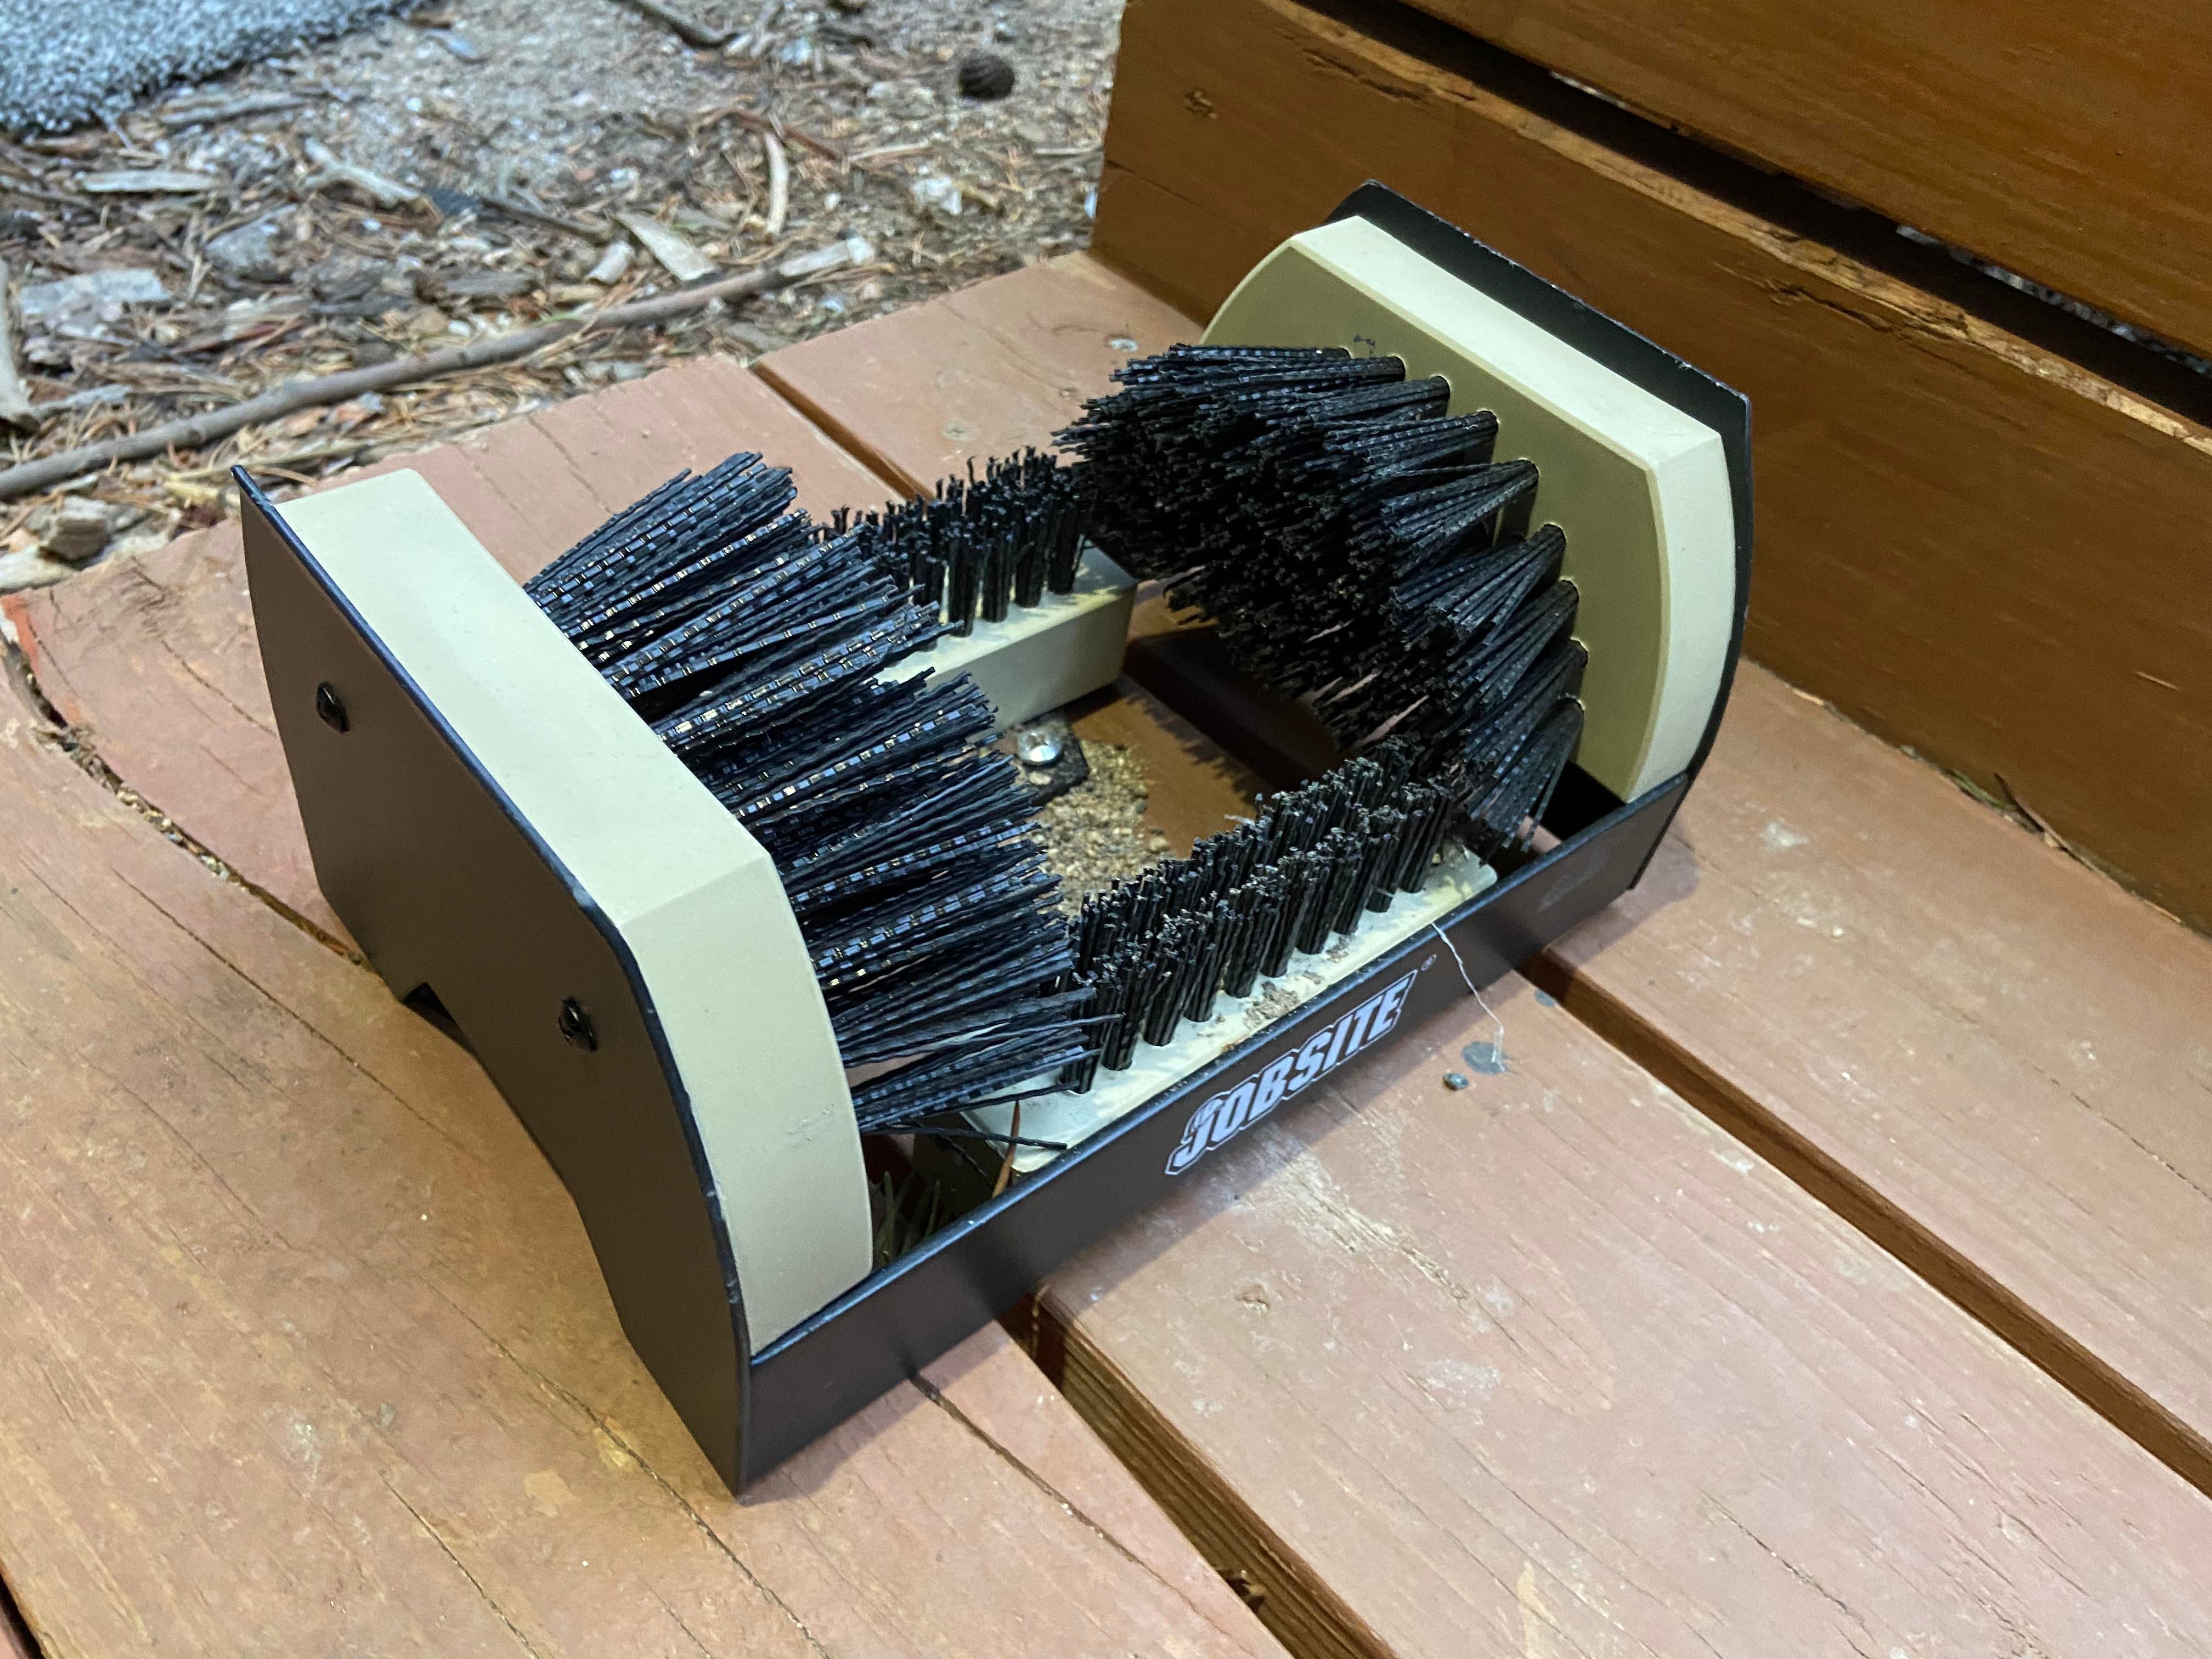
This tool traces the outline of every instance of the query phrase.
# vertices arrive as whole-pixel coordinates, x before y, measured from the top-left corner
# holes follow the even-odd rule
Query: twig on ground
[[[838,165],[844,166],[848,159],[844,150],[837,145],[807,131],[757,111],[746,104],[734,102],[711,106],[690,117],[686,124],[688,131],[695,135],[725,119],[733,119],[751,131],[771,133],[811,150]]]
[[[319,140],[310,137],[303,144],[304,154],[320,170],[304,182],[303,187],[309,194],[330,184],[341,183],[351,185],[378,207],[387,209],[415,204],[435,210],[425,193],[367,168],[343,161]]]
[[[525,358],[583,332],[651,326],[723,301],[748,297],[872,257],[872,251],[862,239],[850,238],[811,253],[674,293],[392,362],[292,381],[246,401],[0,470],[0,500],[10,499],[111,465],[215,443],[252,425],[308,409]]]
[[[501,194],[477,193],[475,198],[482,205],[507,217],[543,226],[597,244],[605,240],[609,233],[604,225],[596,228],[552,211]]]
[[[732,38],[734,31],[711,29],[696,19],[658,0],[625,0],[633,9],[666,27],[690,45],[707,49],[720,48]]]

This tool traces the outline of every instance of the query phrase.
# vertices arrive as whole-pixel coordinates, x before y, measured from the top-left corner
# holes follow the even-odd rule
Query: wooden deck
[[[356,965],[313,884],[264,692],[234,531],[222,529],[8,605],[39,687],[69,732],[222,874],[65,754],[41,704],[10,685],[0,726],[0,1573],[48,1656],[167,1650],[394,1652],[1467,1656],[2185,1655],[2212,1641],[2212,945],[1759,668],[1745,672],[1713,760],[1641,889],[1516,978],[1366,1062],[1213,1162],[1181,1196],[1061,1272],[1006,1333],[987,1331],[736,1503],[730,1499],[627,1350],[566,1196],[474,1064]],[[517,574],[672,470],[751,447],[795,465],[809,507],[862,504],[1050,434],[1121,360],[1196,325],[1081,255],[738,366],[700,361],[410,459]],[[1148,757],[1155,823],[1183,842],[1248,801],[1255,781],[1127,683],[1081,728]]]

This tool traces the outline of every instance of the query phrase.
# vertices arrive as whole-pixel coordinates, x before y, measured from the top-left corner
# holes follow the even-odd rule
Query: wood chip
[[[634,244],[625,239],[618,239],[606,246],[586,277],[587,282],[611,287],[629,270],[635,252]]]
[[[679,283],[690,283],[712,273],[716,268],[714,263],[675,231],[647,216],[624,210],[615,216],[658,262]]]
[[[0,423],[26,430],[35,430],[42,418],[36,414],[17,368],[14,343],[13,313],[7,264],[0,260]]]
[[[78,181],[80,190],[91,194],[198,194],[222,188],[226,180],[211,174],[174,170],[147,169],[119,171],[82,176]]]
[[[788,159],[783,146],[773,131],[763,131],[759,135],[766,159],[769,178],[768,202],[763,223],[763,234],[772,244],[782,233],[788,213],[790,175]]]

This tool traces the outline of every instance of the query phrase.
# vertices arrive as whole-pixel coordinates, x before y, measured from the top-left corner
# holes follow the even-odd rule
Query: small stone
[[[1449,1072],[1443,1074],[1443,1080],[1447,1088],[1455,1091],[1462,1091],[1471,1086],[1470,1079],[1463,1074],[1455,1072]]]
[[[277,235],[289,209],[262,217],[211,239],[205,246],[206,258],[218,271],[240,281],[274,281],[285,274],[277,257]]]
[[[927,172],[915,177],[909,187],[910,194],[917,207],[926,211],[933,211],[948,217],[960,216],[963,205],[961,190],[957,182],[938,173]]]
[[[73,567],[51,556],[42,547],[35,546],[0,554],[0,594],[54,584],[74,574]]]
[[[48,554],[72,565],[85,563],[98,556],[106,546],[112,531],[109,508],[100,501],[74,496],[61,502],[51,528],[41,537]]]
[[[977,51],[963,56],[957,70],[958,88],[964,96],[979,100],[994,100],[1004,98],[1013,90],[1017,79],[1015,70],[1006,59],[994,53]]]
[[[604,285],[611,285],[617,282],[629,270],[635,254],[634,246],[627,239],[617,239],[605,248],[586,277],[586,282]]]
[[[938,101],[934,90],[915,82],[886,80],[871,83],[866,94],[868,101],[883,105],[894,114],[911,118],[925,116],[934,111]]]

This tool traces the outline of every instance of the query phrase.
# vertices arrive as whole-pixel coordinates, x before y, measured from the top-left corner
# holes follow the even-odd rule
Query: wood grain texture
[[[2196,9],[2127,3],[2082,9],[2012,0],[1990,4],[1860,0],[1805,9],[1722,0],[1661,6],[1646,0],[1412,0],[1423,9],[1693,131],[2203,350],[2212,346],[2212,307],[2195,254],[2212,232],[2212,191],[2199,173],[2174,164],[2197,146],[2212,57],[2212,18]]]
[[[2199,1486],[2212,1492],[2212,946],[1911,762],[1753,669],[1742,676],[1711,760],[1640,887],[1553,951],[1537,975],[1594,1026],[1772,1156]]]
[[[775,352],[756,364],[756,371],[903,492],[921,493],[969,464],[1038,444],[1079,416],[1085,398],[1111,391],[1110,373],[1131,356],[1152,354],[1200,331],[1186,316],[1115,276],[1086,254],[1060,258]]]
[[[2032,1655],[2094,1656],[2195,1653],[2212,1620],[2212,1504],[1566,1013],[1510,980],[1492,990],[1507,1069],[1474,1064],[1499,1028],[1471,1004],[1333,1079],[1202,1166],[1175,1197],[1053,1278],[1043,1299],[1071,1395],[1224,1569],[1262,1596],[1258,1611],[1299,1651],[1370,1655]],[[1468,1091],[1445,1087],[1447,1068],[1473,1075]]]
[[[49,745],[28,706],[0,690],[0,1563],[49,1659],[138,1651],[572,1654],[1271,1654],[1273,1645],[1000,1333],[983,1333],[733,1501],[629,1350],[561,1185],[474,1063],[355,967],[167,842]]]
[[[1291,0],[1224,0],[1203,9],[1135,0],[1125,15],[1096,251],[1194,315],[1207,315],[1238,277],[1284,237],[1318,222],[1353,186],[1377,177],[1751,395],[1759,521],[1748,650],[1785,678],[1832,699],[1852,718],[1995,788],[1997,774],[2062,834],[2184,917],[2212,927],[2212,595],[2197,532],[2198,505],[2212,485],[2212,433],[1927,295],[1536,117],[1455,72]]]
[[[108,561],[66,582],[9,602],[43,693],[119,775],[191,836],[216,848],[242,878],[333,938],[344,933],[315,885],[254,640],[238,526],[233,521],[143,556]],[[702,468],[747,447],[793,469],[801,505],[817,513],[883,500],[883,484],[731,360],[705,357],[362,472],[345,481],[405,467],[423,474],[495,556],[518,577],[527,576],[616,510],[685,467]]]

